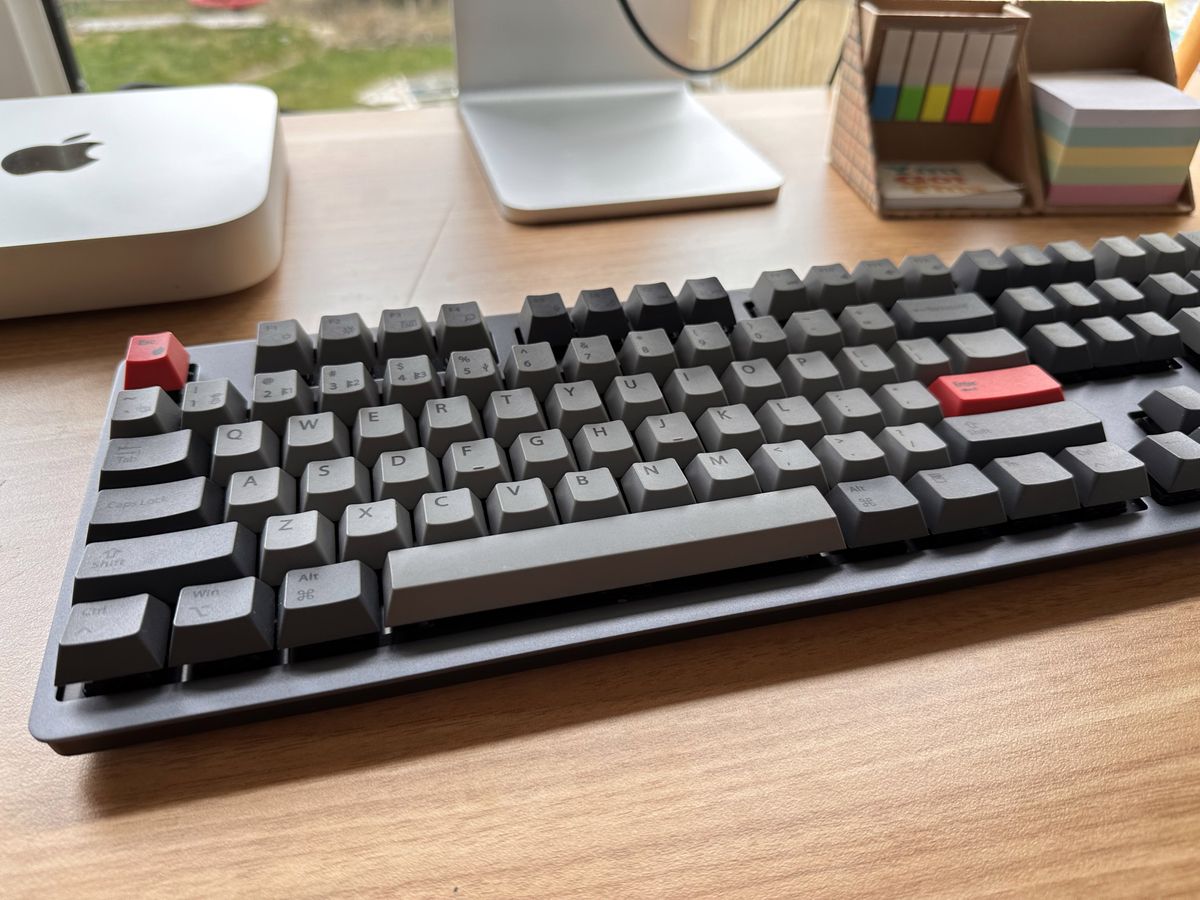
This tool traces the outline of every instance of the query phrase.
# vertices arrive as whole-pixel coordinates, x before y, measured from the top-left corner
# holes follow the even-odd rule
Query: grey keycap
[[[1149,435],[1141,440],[1131,451],[1132,455],[1144,463],[1151,478],[1167,493],[1200,490],[1200,443],[1178,430],[1161,434]]]
[[[147,591],[169,603],[173,603],[181,587],[211,580],[227,580],[251,574],[254,567],[255,539],[252,533],[236,523],[226,523],[181,531],[116,540],[91,543],[86,546],[74,576],[73,602],[79,603],[125,596],[138,590]]]
[[[634,513],[682,506],[694,503],[696,499],[679,463],[676,459],[667,458],[649,462],[634,463],[621,479],[621,487],[629,509]]]
[[[1040,452],[1055,454],[1068,447],[1101,442],[1106,439],[1102,422],[1092,413],[1071,401],[1062,401],[1033,407],[945,418],[934,430],[947,442],[953,462],[982,465],[998,457]]]
[[[625,423],[630,430],[636,430],[647,416],[656,415],[664,415],[669,412],[668,405],[660,387],[653,375],[647,372],[637,375],[623,375],[613,381],[605,394],[604,403],[613,419],[617,419]]]
[[[1177,273],[1182,275],[1188,271],[1186,249],[1165,233],[1158,232],[1140,235],[1135,242],[1146,254],[1149,273]]]
[[[518,317],[518,328],[526,344],[546,343],[554,353],[562,353],[575,334],[569,313],[559,292],[539,295],[527,295],[524,301]],[[529,386],[509,384],[510,387]]]
[[[685,466],[695,455],[704,449],[695,427],[684,413],[672,413],[665,415],[647,417],[634,432],[642,458],[647,461],[673,459]]]
[[[539,477],[513,482],[507,482],[496,485],[487,498],[486,511],[492,534],[503,534],[558,525],[559,519],[554,503],[544,482]]]
[[[914,298],[929,297],[950,294],[956,290],[951,270],[935,255],[931,254],[905,256],[898,269],[904,277],[906,296]]]
[[[621,370],[627,374],[650,373],[661,386],[678,365],[671,339],[664,329],[657,328],[643,331],[631,331],[622,346],[618,357]]]
[[[933,426],[943,418],[939,401],[918,381],[907,381],[896,384],[884,385],[872,395],[872,399],[881,410],[885,424],[891,426],[907,425],[922,423]]]
[[[292,417],[288,420],[285,431],[282,452],[283,469],[298,478],[310,462],[344,457],[350,455],[350,436],[345,424],[331,412]]]
[[[1176,234],[1174,239],[1185,251],[1185,271],[1195,270],[1200,262],[1200,232],[1194,231],[1184,231]]]
[[[613,474],[606,468],[565,474],[554,490],[555,499],[561,519],[564,523],[574,523],[624,515],[628,510]]]
[[[1132,365],[1139,361],[1139,354],[1136,340],[1131,332],[1111,317],[1103,316],[1083,320],[1077,324],[1076,330],[1087,341],[1090,358],[1094,367],[1108,367]]]
[[[1034,325],[1051,323],[1057,320],[1059,311],[1055,304],[1036,288],[1030,287],[1006,289],[996,302],[995,309],[999,324],[1017,335],[1025,335]]]
[[[267,469],[238,473],[231,480],[227,490],[224,512],[225,521],[239,523],[256,534],[261,532],[267,520],[273,516],[290,515],[297,512],[298,492],[295,478],[278,467]]]
[[[490,350],[481,348],[470,350],[457,350],[449,354],[444,379],[444,390],[448,396],[466,396],[476,409],[482,410],[492,392],[502,390],[503,385],[500,373]]]
[[[430,357],[426,355],[388,359],[383,381],[383,401],[387,404],[399,404],[415,417],[420,416],[426,402],[443,396],[442,383]]]
[[[936,378],[953,373],[948,355],[930,338],[918,338],[897,341],[887,353],[895,364],[898,378],[908,381],[913,380],[929,385]]]
[[[763,493],[809,486],[813,486],[824,493],[828,487],[820,462],[804,442],[794,440],[764,444],[748,459]]]
[[[886,308],[890,308],[895,301],[903,297],[905,289],[904,276],[890,259],[873,259],[860,262],[855,268],[852,274],[860,301],[866,303],[877,303]]]
[[[693,494],[698,502],[707,502],[757,494],[760,490],[756,474],[739,449],[728,449],[717,452],[699,453],[686,468],[685,473]]]
[[[421,447],[410,450],[387,452],[380,455],[372,471],[372,495],[375,500],[393,499],[406,509],[412,511],[424,494],[442,491],[444,487],[439,462],[426,448]]]
[[[983,474],[998,487],[1007,517],[1016,520],[1070,511],[1079,508],[1079,501],[1071,474],[1047,454],[1039,452],[1017,456],[1001,457],[994,460],[983,469]]]
[[[576,338],[571,341],[561,364],[564,382],[575,382],[588,381],[594,383],[598,391],[606,391],[613,378],[621,375],[621,368],[612,345],[608,338],[601,335],[596,337]]]
[[[255,373],[297,370],[306,378],[311,376],[314,370],[314,347],[312,339],[295,318],[281,321],[260,322],[257,328],[255,359]]]
[[[1053,265],[1050,259],[1041,249],[1028,244],[1010,246],[1003,252],[1002,257],[1008,267],[1010,284],[1015,287],[1031,286],[1044,289],[1051,284]]]
[[[726,290],[718,279],[713,277],[686,279],[678,295],[679,307],[685,322],[690,323],[717,322],[728,331],[734,324],[734,315],[731,303]]]
[[[176,604],[170,641],[169,664],[175,666],[235,658],[273,650],[275,646],[276,597],[273,590],[257,578],[247,577],[236,580],[185,587],[180,593]]]
[[[292,648],[375,633],[381,629],[381,616],[378,577],[359,561],[350,561],[289,572],[279,592],[278,644],[280,648]]]
[[[800,440],[810,445],[820,439],[826,432],[825,425],[819,414],[808,399],[801,396],[770,400],[756,410],[755,417],[761,427],[766,441],[772,443],[780,443]]]
[[[1008,265],[990,249],[964,251],[952,265],[951,270],[957,288],[962,291],[976,293],[985,298],[996,298],[1009,287]]]
[[[839,316],[838,323],[843,333],[846,344],[851,346],[870,345],[878,345],[887,350],[898,339],[895,323],[880,305],[872,303],[847,307]]]
[[[614,345],[619,344],[628,332],[630,327],[621,304],[613,288],[581,290],[570,315],[576,333],[582,337],[605,337]],[[584,376],[568,376],[569,381]]]
[[[411,517],[408,511],[391,498],[372,502],[351,504],[346,507],[338,523],[338,561],[358,560],[371,569],[378,570],[383,567],[387,554],[393,550],[411,547],[413,543]]]
[[[1033,362],[1052,374],[1069,374],[1085,371],[1093,367],[1087,341],[1070,325],[1064,322],[1054,323],[1034,326],[1023,338]]]
[[[741,360],[729,366],[721,377],[721,384],[730,403],[736,404],[741,403],[755,411],[770,399],[782,399],[786,394],[780,377],[770,361],[765,358]]]
[[[362,363],[346,363],[341,365],[325,366],[320,369],[318,411],[334,413],[348,428],[353,426],[358,412],[361,408],[379,405],[379,392],[368,368]]]
[[[364,466],[372,467],[382,452],[411,449],[419,445],[419,434],[417,425],[411,414],[400,404],[362,408],[357,414],[352,435],[353,454]]]
[[[378,361],[382,363],[394,359],[422,356],[431,357],[436,354],[432,333],[423,313],[417,306],[397,309],[386,309],[382,311],[376,334],[376,353]]]
[[[554,429],[522,434],[509,450],[513,476],[518,482],[538,477],[549,487],[556,485],[564,474],[576,470],[576,462],[570,445],[562,431]]]
[[[766,439],[761,427],[748,406],[744,404],[733,404],[725,406],[712,408],[704,413],[696,420],[695,427],[706,450],[713,451],[736,449],[748,458]]]
[[[874,344],[862,346],[847,346],[834,358],[834,363],[846,388],[859,388],[871,394],[885,384],[897,382],[899,377],[895,364],[880,346]]]
[[[207,449],[201,439],[191,430],[139,437],[111,439],[108,443],[99,476],[99,486],[103,489],[169,482],[193,476],[207,474]]]
[[[219,488],[203,476],[168,483],[102,490],[98,492],[88,525],[87,538],[89,542],[118,539],[187,529],[216,524],[222,521],[223,496]]]
[[[226,377],[210,380],[190,382],[185,385],[181,405],[181,428],[193,430],[206,441],[211,441],[215,430],[219,425],[243,422],[248,418],[248,406],[246,400]]]
[[[585,470],[607,467],[617,479],[624,474],[628,467],[641,458],[627,426],[622,421],[611,421],[603,423],[585,425],[579,430],[572,442],[574,454],[580,469]]]
[[[906,481],[921,470],[942,468],[951,465],[949,451],[944,441],[939,437],[924,423],[887,427],[875,438],[875,442],[884,453],[890,472],[902,481]]]
[[[280,464],[279,437],[261,421],[250,421],[236,425],[224,425],[217,428],[213,445],[210,477],[215,484],[224,487],[235,473],[274,467]]]
[[[663,386],[663,392],[669,408],[672,412],[682,412],[693,422],[710,407],[727,405],[729,401],[722,385],[711,367],[706,366],[676,369]]]
[[[469,555],[452,548],[420,547],[390,556],[383,577],[387,624],[392,626],[543,601],[591,591],[612,590],[650,582],[821,553],[843,547],[836,519],[826,502],[814,488],[800,488],[766,495],[720,501],[719,506],[695,505],[586,522],[577,520],[559,529],[539,529],[499,536],[478,542]]]
[[[917,500],[930,533],[937,535],[1003,524],[1007,520],[998,488],[973,465],[963,464],[918,472],[905,485]]]
[[[898,301],[892,308],[891,313],[901,337],[906,339],[924,337],[942,339],[950,334],[983,330],[996,326],[995,313],[977,294],[968,293],[925,297]]]
[[[1178,311],[1170,320],[1171,326],[1178,330],[1182,344],[1194,353],[1200,352],[1200,310],[1188,308]]]
[[[465,488],[469,490],[482,500],[486,498],[497,483],[512,480],[505,453],[493,438],[452,444],[442,460],[443,481],[447,492]]]
[[[494,353],[494,348],[491,336],[477,302],[467,302],[441,305],[435,324],[435,337],[439,353],[445,358],[454,352],[486,349]]]
[[[1026,346],[1005,328],[996,328],[978,332],[948,335],[942,342],[942,348],[950,359],[952,367],[956,373],[980,372],[1026,365],[1030,362]]]
[[[166,660],[168,633],[171,623],[171,610],[156,597],[143,593],[93,603],[77,604],[72,608],[58,644],[54,680],[56,685],[103,680],[155,671],[162,668]]]
[[[1091,282],[1095,280],[1095,261],[1091,253],[1075,241],[1063,241],[1048,244],[1043,251],[1051,262],[1052,283],[1059,283],[1069,281]]]
[[[421,442],[430,452],[439,457],[445,454],[452,443],[482,439],[485,435],[483,425],[476,408],[469,398],[462,396],[449,396],[440,399],[427,401],[421,413],[418,425]]]
[[[548,425],[536,396],[530,387],[494,392],[488,399],[483,410],[483,422],[486,433],[502,447],[509,448],[521,433],[544,431]]]
[[[1134,242],[1123,236],[1100,238],[1092,248],[1092,254],[1095,260],[1096,272],[1099,278],[1120,277],[1134,283],[1140,282],[1148,273],[1148,269],[1145,251],[1138,247]]]
[[[871,436],[879,433],[885,426],[882,411],[866,392],[859,388],[828,392],[813,405],[824,421],[827,433],[832,434],[861,431]]]
[[[569,439],[573,439],[583,425],[601,423],[609,420],[609,415],[602,402],[596,385],[590,381],[579,381],[555,385],[548,396],[545,405],[545,415],[550,428],[559,430]]]
[[[297,370],[259,373],[255,375],[251,400],[250,419],[262,421],[278,435],[282,435],[286,430],[287,420],[293,416],[311,414],[316,410],[312,390]]]
[[[485,536],[488,532],[486,518],[480,499],[467,488],[423,495],[414,512],[414,537],[418,545],[436,544]]]
[[[1100,299],[1079,282],[1068,283],[1051,285],[1045,290],[1045,297],[1053,304],[1058,320],[1074,323],[1084,318],[1102,315],[1102,305]]]
[[[1055,456],[1055,460],[1073,476],[1078,497],[1083,507],[1093,507],[1133,500],[1150,494],[1146,468],[1143,462],[1124,449],[1109,441],[1065,449]]]
[[[503,374],[506,387],[511,390],[528,388],[539,402],[544,401],[552,388],[562,380],[554,350],[547,341],[531,344],[519,344],[513,346],[505,362]]]
[[[792,313],[809,308],[804,283],[792,269],[764,271],[759,277],[751,291],[750,298],[759,314],[771,316],[779,322],[785,322]]]
[[[805,353],[822,352],[832,356],[844,346],[845,341],[841,330],[833,316],[825,309],[794,313],[787,321],[784,329],[789,348],[794,353]]]
[[[177,430],[181,422],[181,412],[179,406],[160,386],[120,391],[115,399],[110,422],[110,437],[123,438],[145,436]]]
[[[854,481],[885,476],[889,473],[888,462],[881,449],[863,431],[826,435],[813,448],[814,454],[820,462],[827,481],[831,484],[846,481]]]
[[[1190,432],[1200,426],[1200,392],[1185,384],[1171,387],[1156,389],[1146,396],[1139,404],[1143,412],[1163,431],[1175,431]]]
[[[316,357],[318,369],[325,366],[334,366],[350,363],[363,363],[369,370],[375,366],[375,344],[372,334],[359,314],[322,315],[319,325]]]
[[[260,541],[258,575],[262,581],[274,587],[282,583],[286,574],[291,570],[331,564],[336,561],[336,529],[331,520],[313,510],[292,515],[272,517],[265,523]]]
[[[690,368],[707,365],[717,372],[723,372],[734,360],[734,351],[731,341],[719,324],[714,322],[686,325],[675,342],[675,352],[680,367]]]
[[[1149,311],[1149,304],[1144,294],[1133,285],[1121,278],[1095,280],[1088,289],[1100,300],[1102,314],[1120,316]]]
[[[731,333],[733,350],[738,360],[766,359],[773,366],[778,365],[789,352],[787,339],[782,327],[772,316],[762,316],[738,321]]]
[[[1138,349],[1139,358],[1145,362],[1161,362],[1182,355],[1183,351],[1181,336],[1179,330],[1156,313],[1147,312],[1128,315],[1120,321],[1133,335]]]
[[[319,512],[332,522],[337,522],[347,504],[368,502],[371,498],[371,482],[367,469],[354,457],[345,457],[339,459],[309,463],[299,481],[300,509],[305,512],[312,510]]]
[[[828,502],[837,515],[847,546],[853,548],[878,545],[914,539],[926,536],[928,532],[917,499],[894,477],[890,475],[847,482],[835,485],[827,495]]]
[[[1174,272],[1160,274],[1152,274],[1140,283],[1139,289],[1145,296],[1149,309],[1169,319],[1182,309],[1200,306],[1200,289]]]
[[[675,296],[664,282],[634,285],[625,304],[625,311],[633,329],[642,330],[663,328],[672,339],[677,337],[684,324],[680,310]]]
[[[777,369],[787,396],[804,396],[810,400],[815,401],[829,391],[840,390],[843,386],[842,378],[838,370],[824,352],[791,353]]]

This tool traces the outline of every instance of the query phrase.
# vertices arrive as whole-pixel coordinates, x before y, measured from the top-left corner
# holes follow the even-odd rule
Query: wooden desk
[[[1200,227],[1172,218],[880,222],[823,166],[824,99],[819,93],[717,96],[707,101],[789,175],[777,206],[546,228],[513,227],[498,219],[451,111],[320,115],[286,121],[292,176],[287,259],[267,285],[222,300],[0,324],[0,393],[5,451],[0,462],[0,895],[367,895],[385,897],[892,896],[1006,893],[1193,895],[1200,891],[1200,583],[1189,550],[1165,551],[916,600],[633,652],[359,706],[89,756],[61,759],[25,731],[31,695],[113,368],[129,333],[172,329],[187,343],[251,336],[257,320],[358,309],[370,321],[386,306],[478,299],[491,311],[515,310],[526,293],[612,285],[624,296],[632,282],[717,274],[730,286],[749,286],[761,269],[929,251],[953,258],[962,248]]]

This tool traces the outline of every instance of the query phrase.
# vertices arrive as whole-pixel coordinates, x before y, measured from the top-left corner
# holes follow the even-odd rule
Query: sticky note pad
[[[920,113],[920,120],[924,122],[940,122],[944,120],[965,37],[964,32],[945,32],[940,35],[929,79]]]
[[[871,119],[878,121],[890,121],[893,117],[897,106],[901,80],[912,34],[908,29],[890,29],[884,33],[884,41],[879,64],[875,79],[870,109]]]
[[[938,38],[938,33],[931,31],[917,31],[913,35],[900,89],[895,115],[896,121],[917,121],[920,112]]]
[[[1013,55],[1017,39],[1015,34],[996,34],[992,36],[969,119],[973,123],[988,123],[993,120],[998,106],[1001,92]]]
[[[991,36],[985,33],[969,33],[965,40],[945,119],[946,122],[964,123],[968,122],[985,61]]]

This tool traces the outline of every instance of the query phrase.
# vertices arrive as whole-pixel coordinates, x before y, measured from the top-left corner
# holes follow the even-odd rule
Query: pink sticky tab
[[[952,92],[945,119],[948,122],[964,123],[968,121],[976,92],[975,88],[955,88]]]

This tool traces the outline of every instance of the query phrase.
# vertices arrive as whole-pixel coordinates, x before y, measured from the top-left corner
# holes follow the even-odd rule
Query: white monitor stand
[[[639,41],[614,0],[454,0],[460,114],[504,217],[518,223],[538,223],[773,202],[783,181],[779,172],[711,115],[693,97],[685,81],[655,59]],[[655,0],[638,4],[646,29],[678,59],[687,36],[688,2]]]

